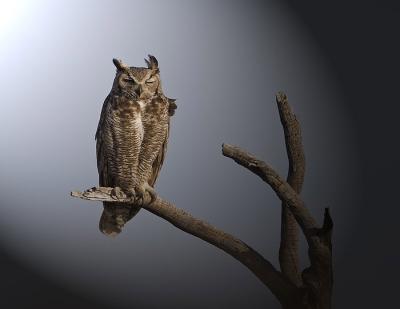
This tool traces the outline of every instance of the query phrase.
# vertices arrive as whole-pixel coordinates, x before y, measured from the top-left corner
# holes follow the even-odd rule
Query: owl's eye
[[[135,81],[133,79],[129,78],[124,78],[123,80],[128,83],[135,83]]]
[[[155,82],[155,80],[153,79],[148,79],[150,80],[146,80],[146,84],[151,84]]]

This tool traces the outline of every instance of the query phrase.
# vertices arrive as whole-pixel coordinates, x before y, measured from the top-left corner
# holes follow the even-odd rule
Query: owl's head
[[[149,60],[145,59],[148,68],[142,67],[129,67],[120,60],[116,59],[112,60],[117,69],[117,71],[112,90],[123,93],[138,99],[148,99],[158,94],[162,93],[157,59],[153,56],[149,55]]]

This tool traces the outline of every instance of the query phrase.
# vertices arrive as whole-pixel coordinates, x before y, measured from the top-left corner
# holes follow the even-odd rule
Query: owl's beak
[[[135,93],[136,93],[139,98],[142,92],[142,88],[143,87],[139,86],[135,89]]]

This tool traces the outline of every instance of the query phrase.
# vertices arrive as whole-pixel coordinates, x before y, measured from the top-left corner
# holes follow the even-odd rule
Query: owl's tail
[[[102,233],[108,236],[115,237],[122,232],[124,225],[136,215],[140,211],[140,207],[128,205],[123,203],[115,203],[103,202],[104,209],[99,222],[99,228]]]

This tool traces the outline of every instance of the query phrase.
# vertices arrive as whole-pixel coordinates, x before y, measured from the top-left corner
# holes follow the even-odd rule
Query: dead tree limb
[[[288,183],[296,193],[300,194],[304,180],[305,170],[305,157],[302,143],[301,130],[299,123],[294,113],[292,112],[285,94],[281,92],[277,94],[276,99],[282,125],[284,130],[285,142],[289,165],[287,179]],[[285,203],[282,203],[281,226],[281,237],[279,253],[279,258],[281,270],[296,286],[301,286],[302,282],[301,277],[301,272],[299,268],[299,234],[298,225],[293,215]]]
[[[298,294],[296,286],[292,283],[268,261],[244,242],[229,234],[212,226],[208,223],[194,217],[185,211],[176,207],[172,204],[158,197],[153,203],[150,203],[150,199],[147,195],[142,207],[152,213],[166,220],[181,230],[197,237],[221,249],[239,261],[252,271],[271,291],[277,298],[283,301]],[[113,188],[103,187],[95,187],[83,192],[75,191],[70,193],[72,196],[94,201],[128,203],[132,203],[132,200],[125,195],[121,190]]]
[[[222,145],[222,153],[258,176],[270,186],[281,200],[283,209],[282,218],[282,226],[280,257],[281,271],[277,270],[274,266],[257,252],[242,241],[229,234],[214,227],[206,222],[196,218],[159,197],[151,203],[149,195],[145,196],[142,208],[166,220],[183,231],[193,235],[221,249],[242,263],[266,285],[277,298],[285,309],[330,309],[333,280],[332,269],[332,247],[331,238],[333,223],[329,213],[329,209],[325,209],[324,221],[321,228],[306,207],[299,194],[303,183],[305,166],[304,154],[301,142],[300,127],[287,102],[287,97],[282,93],[278,93],[277,102],[280,115],[285,134],[286,147],[289,161],[289,169],[287,182],[270,166],[249,153],[237,147],[226,144]],[[95,187],[83,192],[71,192],[72,196],[88,200],[126,203],[131,204],[135,202],[129,198],[118,188]],[[303,271],[300,276],[297,258],[298,250],[297,223],[305,236],[309,247],[310,266]]]
[[[309,244],[313,243],[314,239],[312,238],[314,231],[318,226],[316,222],[304,205],[304,203],[300,197],[286,181],[270,166],[249,153],[235,146],[224,144],[222,151],[224,156],[231,158],[240,165],[241,165],[257,175],[267,183],[270,185],[282,202],[286,204],[295,217],[303,231]]]

